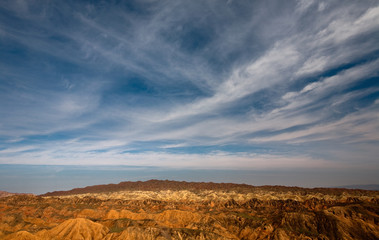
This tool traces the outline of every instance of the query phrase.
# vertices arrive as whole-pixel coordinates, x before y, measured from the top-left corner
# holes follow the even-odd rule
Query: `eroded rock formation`
[[[25,195],[9,196],[0,199],[0,239],[106,239],[111,240],[120,239],[278,239],[379,239],[379,215],[378,192],[372,191],[362,191],[338,190],[335,194],[329,189],[314,190],[273,187],[265,190],[252,188],[247,191],[243,186],[236,190],[230,189],[198,189],[179,187],[180,183],[175,183],[177,189],[171,190],[166,188],[151,190],[129,189],[127,194],[121,194],[117,191],[90,193],[80,191],[80,195],[72,195],[48,197]],[[131,195],[137,199],[130,199]],[[165,187],[167,182],[162,181]]]

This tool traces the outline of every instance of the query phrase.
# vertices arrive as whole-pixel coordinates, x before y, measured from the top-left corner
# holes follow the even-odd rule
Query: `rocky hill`
[[[147,181],[142,181],[132,182],[128,181],[115,184],[97,185],[81,188],[77,188],[67,191],[61,191],[49,192],[40,196],[63,196],[79,194],[112,192],[127,191],[154,191],[169,190],[173,191],[186,190],[192,191],[211,190],[220,191],[218,190],[227,191],[233,191],[241,193],[247,193],[256,191],[275,192],[294,192],[299,195],[303,195],[319,193],[323,194],[340,195],[343,193],[360,194],[370,194],[370,191],[366,190],[358,189],[332,188],[305,188],[281,186],[254,186],[246,184],[223,183],[203,182],[189,182],[181,181],[159,180],[151,180]]]
[[[14,194],[4,191],[0,191],[0,199],[1,197],[5,197],[9,196],[14,195]]]
[[[12,193],[4,191],[0,191],[0,198],[5,197],[6,197],[14,195],[22,195],[27,194],[25,195],[30,195],[32,194],[22,193]]]
[[[379,239],[379,192],[341,189],[306,189],[275,186],[255,187],[247,185],[204,183],[193,183],[153,180],[145,182],[131,182],[109,185],[96,186],[64,192],[49,193],[50,196],[33,196],[29,195],[11,196],[0,199],[0,239],[134,239],[252,239]]]

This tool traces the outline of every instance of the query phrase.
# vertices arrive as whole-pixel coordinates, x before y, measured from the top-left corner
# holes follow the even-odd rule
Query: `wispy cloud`
[[[247,1],[232,1],[211,2],[142,1],[113,3],[51,2],[40,4],[34,1],[3,1],[0,5],[0,92],[0,163],[109,164],[203,168],[270,169],[301,168],[355,167],[354,160],[343,160],[347,155],[356,156],[361,154],[368,168],[379,168],[375,156],[379,133],[378,118],[378,57],[379,7],[375,2],[307,1],[278,1],[273,4]]]

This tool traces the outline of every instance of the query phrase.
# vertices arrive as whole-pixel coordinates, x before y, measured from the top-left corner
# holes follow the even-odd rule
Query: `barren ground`
[[[43,196],[17,195],[0,198],[0,239],[171,239],[379,239],[379,191],[373,191],[338,189],[310,189],[273,186],[255,187],[247,185],[204,183],[193,183],[151,180],[146,182],[128,182],[117,184],[95,186],[63,192],[49,193]]]

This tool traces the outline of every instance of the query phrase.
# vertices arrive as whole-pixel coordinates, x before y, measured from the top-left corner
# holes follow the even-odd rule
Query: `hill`
[[[336,188],[354,189],[368,190],[379,191],[379,184],[368,184],[366,185],[350,185],[340,186]]]
[[[5,197],[10,196],[15,194],[4,191],[0,191],[0,199],[1,197]]]
[[[368,193],[368,190],[356,189],[334,188],[304,188],[298,187],[276,186],[254,186],[246,184],[224,183],[202,182],[189,182],[181,181],[159,180],[150,180],[146,181],[139,181],[135,182],[127,181],[116,184],[112,184],[88,186],[83,188],[77,188],[66,191],[59,191],[49,192],[40,196],[63,196],[79,194],[115,192],[124,191],[160,191],[165,190],[178,191],[182,190],[199,191],[209,190],[220,191],[234,191],[240,193],[245,193],[257,191],[276,192],[295,192],[298,194],[304,195],[313,193],[332,194],[337,195],[346,192],[358,194]]]
[[[24,193],[12,193],[4,191],[0,191],[0,198],[5,197],[11,196],[14,195],[30,195],[32,194]]]
[[[171,239],[179,240],[188,239],[209,240],[218,239],[222,240],[291,239],[321,239],[326,240],[349,239],[379,239],[379,191],[317,188],[309,189],[295,187],[267,186],[256,187],[244,184],[183,182],[151,180],[144,182],[124,182],[117,184],[99,185],[65,191],[49,193],[43,196],[23,195],[16,195],[0,198],[0,239],[51,239],[55,240],[72,239],[105,239],[109,240],[134,239],[160,240]]]

